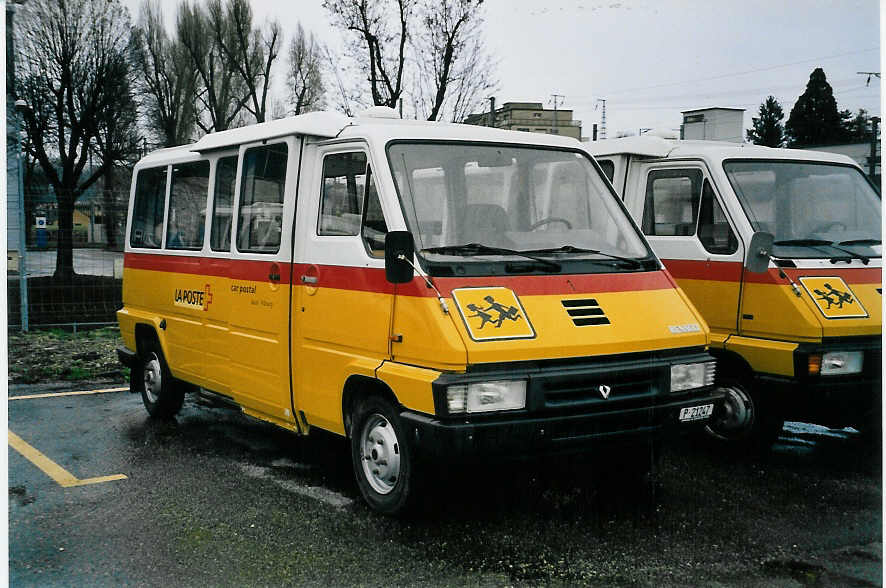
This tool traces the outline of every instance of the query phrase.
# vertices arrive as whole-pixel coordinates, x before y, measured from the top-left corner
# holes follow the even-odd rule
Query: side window
[[[642,227],[645,235],[662,236],[690,236],[695,234],[703,176],[700,169],[685,169],[683,170],[653,170],[648,174]]]
[[[213,205],[213,216],[211,229],[210,244],[211,249],[215,251],[230,251],[232,214],[238,156],[230,156],[219,159],[216,166],[216,172]]]
[[[367,172],[368,178],[366,191],[365,206],[363,217],[362,236],[368,250],[373,257],[384,257],[384,250],[385,236],[388,231],[371,170]]]
[[[209,166],[208,160],[173,165],[168,216],[166,242],[166,249],[175,249],[198,250],[202,248],[204,233],[206,203],[208,194]]]
[[[709,181],[705,178],[703,187],[698,228],[698,236],[701,243],[708,252],[716,254],[731,254],[737,252],[738,242],[719,203],[716,198]]]
[[[137,174],[130,239],[131,247],[148,248],[160,248],[162,244],[162,237],[167,176],[167,166],[155,168],[142,169]]]
[[[367,163],[366,153],[361,152],[334,153],[324,158],[320,214],[318,229],[318,235],[359,235],[364,192],[366,183]]]
[[[606,177],[612,182],[614,177],[614,162],[610,160],[602,159],[598,159],[597,161]]]
[[[238,222],[237,249],[243,252],[278,253],[281,240],[283,208],[288,148],[286,143],[272,145],[250,148],[245,151],[242,176]]]

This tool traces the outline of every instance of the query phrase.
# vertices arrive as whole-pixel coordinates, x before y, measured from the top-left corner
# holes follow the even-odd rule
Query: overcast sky
[[[613,137],[618,130],[636,132],[641,127],[678,129],[683,109],[716,106],[746,108],[746,127],[766,96],[773,94],[785,108],[785,119],[815,67],[823,67],[841,109],[867,109],[869,113],[880,115],[880,82],[872,77],[869,87],[859,71],[880,71],[879,1],[875,0],[542,0],[486,0],[485,9],[488,47],[499,60],[497,102],[518,101],[544,102],[550,109],[552,94],[566,95],[562,108],[573,109],[575,118],[583,121],[583,135],[590,135],[592,122],[600,122],[600,109],[595,107],[597,98],[606,98],[608,136]],[[332,47],[340,43],[337,31],[333,30],[319,0],[286,1],[252,0],[257,19],[278,18],[289,35],[299,21]],[[161,0],[171,19],[179,0]],[[124,0],[136,19],[140,0]]]

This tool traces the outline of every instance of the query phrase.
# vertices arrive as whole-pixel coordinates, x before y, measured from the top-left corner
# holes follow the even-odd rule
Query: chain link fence
[[[24,197],[27,246],[23,255],[13,250],[8,251],[7,278],[8,324],[10,329],[21,329],[22,311],[20,281],[26,279],[27,315],[29,328],[56,327],[78,328],[117,322],[115,312],[122,307],[122,283],[124,235],[129,193],[126,179],[126,188],[106,191],[99,187],[84,194],[75,204],[73,235],[73,276],[57,273],[58,221],[58,206],[51,190],[25,190]]]

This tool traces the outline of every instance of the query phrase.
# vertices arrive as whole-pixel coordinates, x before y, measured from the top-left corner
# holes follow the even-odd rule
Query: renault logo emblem
[[[607,385],[601,385],[597,388],[600,394],[603,399],[608,399],[609,396],[611,391],[611,387]]]

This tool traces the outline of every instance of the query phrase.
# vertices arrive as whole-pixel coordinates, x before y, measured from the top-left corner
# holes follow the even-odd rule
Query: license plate
[[[711,416],[714,407],[713,403],[704,405],[682,408],[679,414],[679,421],[684,422],[705,419]]]

